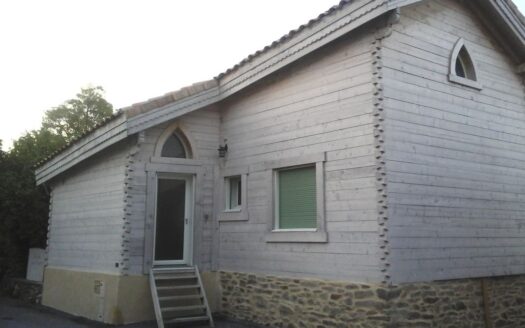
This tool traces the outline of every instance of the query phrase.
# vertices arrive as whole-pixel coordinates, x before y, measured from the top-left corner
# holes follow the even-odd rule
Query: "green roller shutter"
[[[283,170],[278,172],[278,199],[279,229],[302,229],[317,228],[316,199],[316,186],[315,167],[302,167],[302,168]]]

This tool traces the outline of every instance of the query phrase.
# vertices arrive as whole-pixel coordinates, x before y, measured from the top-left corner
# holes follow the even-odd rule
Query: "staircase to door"
[[[171,267],[153,268],[150,272],[150,285],[158,327],[163,328],[166,326],[183,326],[191,324],[196,326],[203,325],[214,326],[213,321],[204,290],[198,268],[196,267]]]

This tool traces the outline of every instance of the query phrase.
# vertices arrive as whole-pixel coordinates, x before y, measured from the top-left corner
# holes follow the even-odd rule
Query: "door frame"
[[[189,174],[174,173],[160,172],[156,172],[155,185],[154,189],[155,191],[155,210],[153,224],[153,244],[152,265],[155,266],[178,265],[186,265],[190,266],[193,265],[193,233],[195,205],[195,175]],[[155,258],[156,232],[157,219],[158,182],[161,179],[185,180],[185,215],[183,254],[182,260],[164,260],[156,261]]]
[[[198,263],[199,260],[197,256],[200,252],[200,239],[201,237],[199,233],[201,224],[202,209],[199,204],[201,204],[202,190],[200,190],[206,169],[206,162],[198,159],[193,159],[159,158],[151,157],[149,163],[145,163],[146,179],[146,188],[144,232],[143,255],[143,261],[142,270],[144,274],[148,274],[153,265],[153,254],[154,222],[156,207],[156,188],[157,174],[176,174],[193,176],[193,202],[192,207],[193,213],[193,217],[191,237],[192,243],[191,247],[192,251],[188,263],[192,266]],[[138,207],[139,211],[144,208]]]

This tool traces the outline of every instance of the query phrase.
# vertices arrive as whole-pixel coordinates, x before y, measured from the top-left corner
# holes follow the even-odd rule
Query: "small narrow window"
[[[231,177],[225,178],[225,191],[226,195],[225,200],[226,200],[225,209],[231,211],[236,211],[241,210],[242,202],[242,182],[241,176],[235,176]]]
[[[315,165],[306,167],[283,169],[277,171],[276,196],[276,229],[282,230],[297,229],[317,229],[316,172]]]
[[[449,80],[452,82],[474,88],[480,90],[482,89],[481,85],[478,81],[476,66],[474,61],[472,57],[467,48],[463,39],[459,39],[456,44],[452,52],[450,60],[450,65]]]
[[[220,187],[222,191],[222,208],[218,214],[218,221],[249,221],[249,215],[247,207],[248,197],[247,191],[248,177],[248,167],[237,167],[233,169],[225,169],[224,174],[224,178],[221,182]]]

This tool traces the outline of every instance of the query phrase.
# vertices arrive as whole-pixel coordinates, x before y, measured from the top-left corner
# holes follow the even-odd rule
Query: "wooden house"
[[[36,171],[38,184],[46,184],[52,192],[43,298],[44,305],[107,323],[135,322],[154,318],[154,307],[162,321],[210,320],[209,311],[236,319],[278,327],[493,327],[525,327],[525,104],[523,76],[525,69],[525,20],[511,0],[346,0],[213,79],[122,109],[112,118],[42,163]],[[166,294],[170,290],[194,289],[195,293]]]

